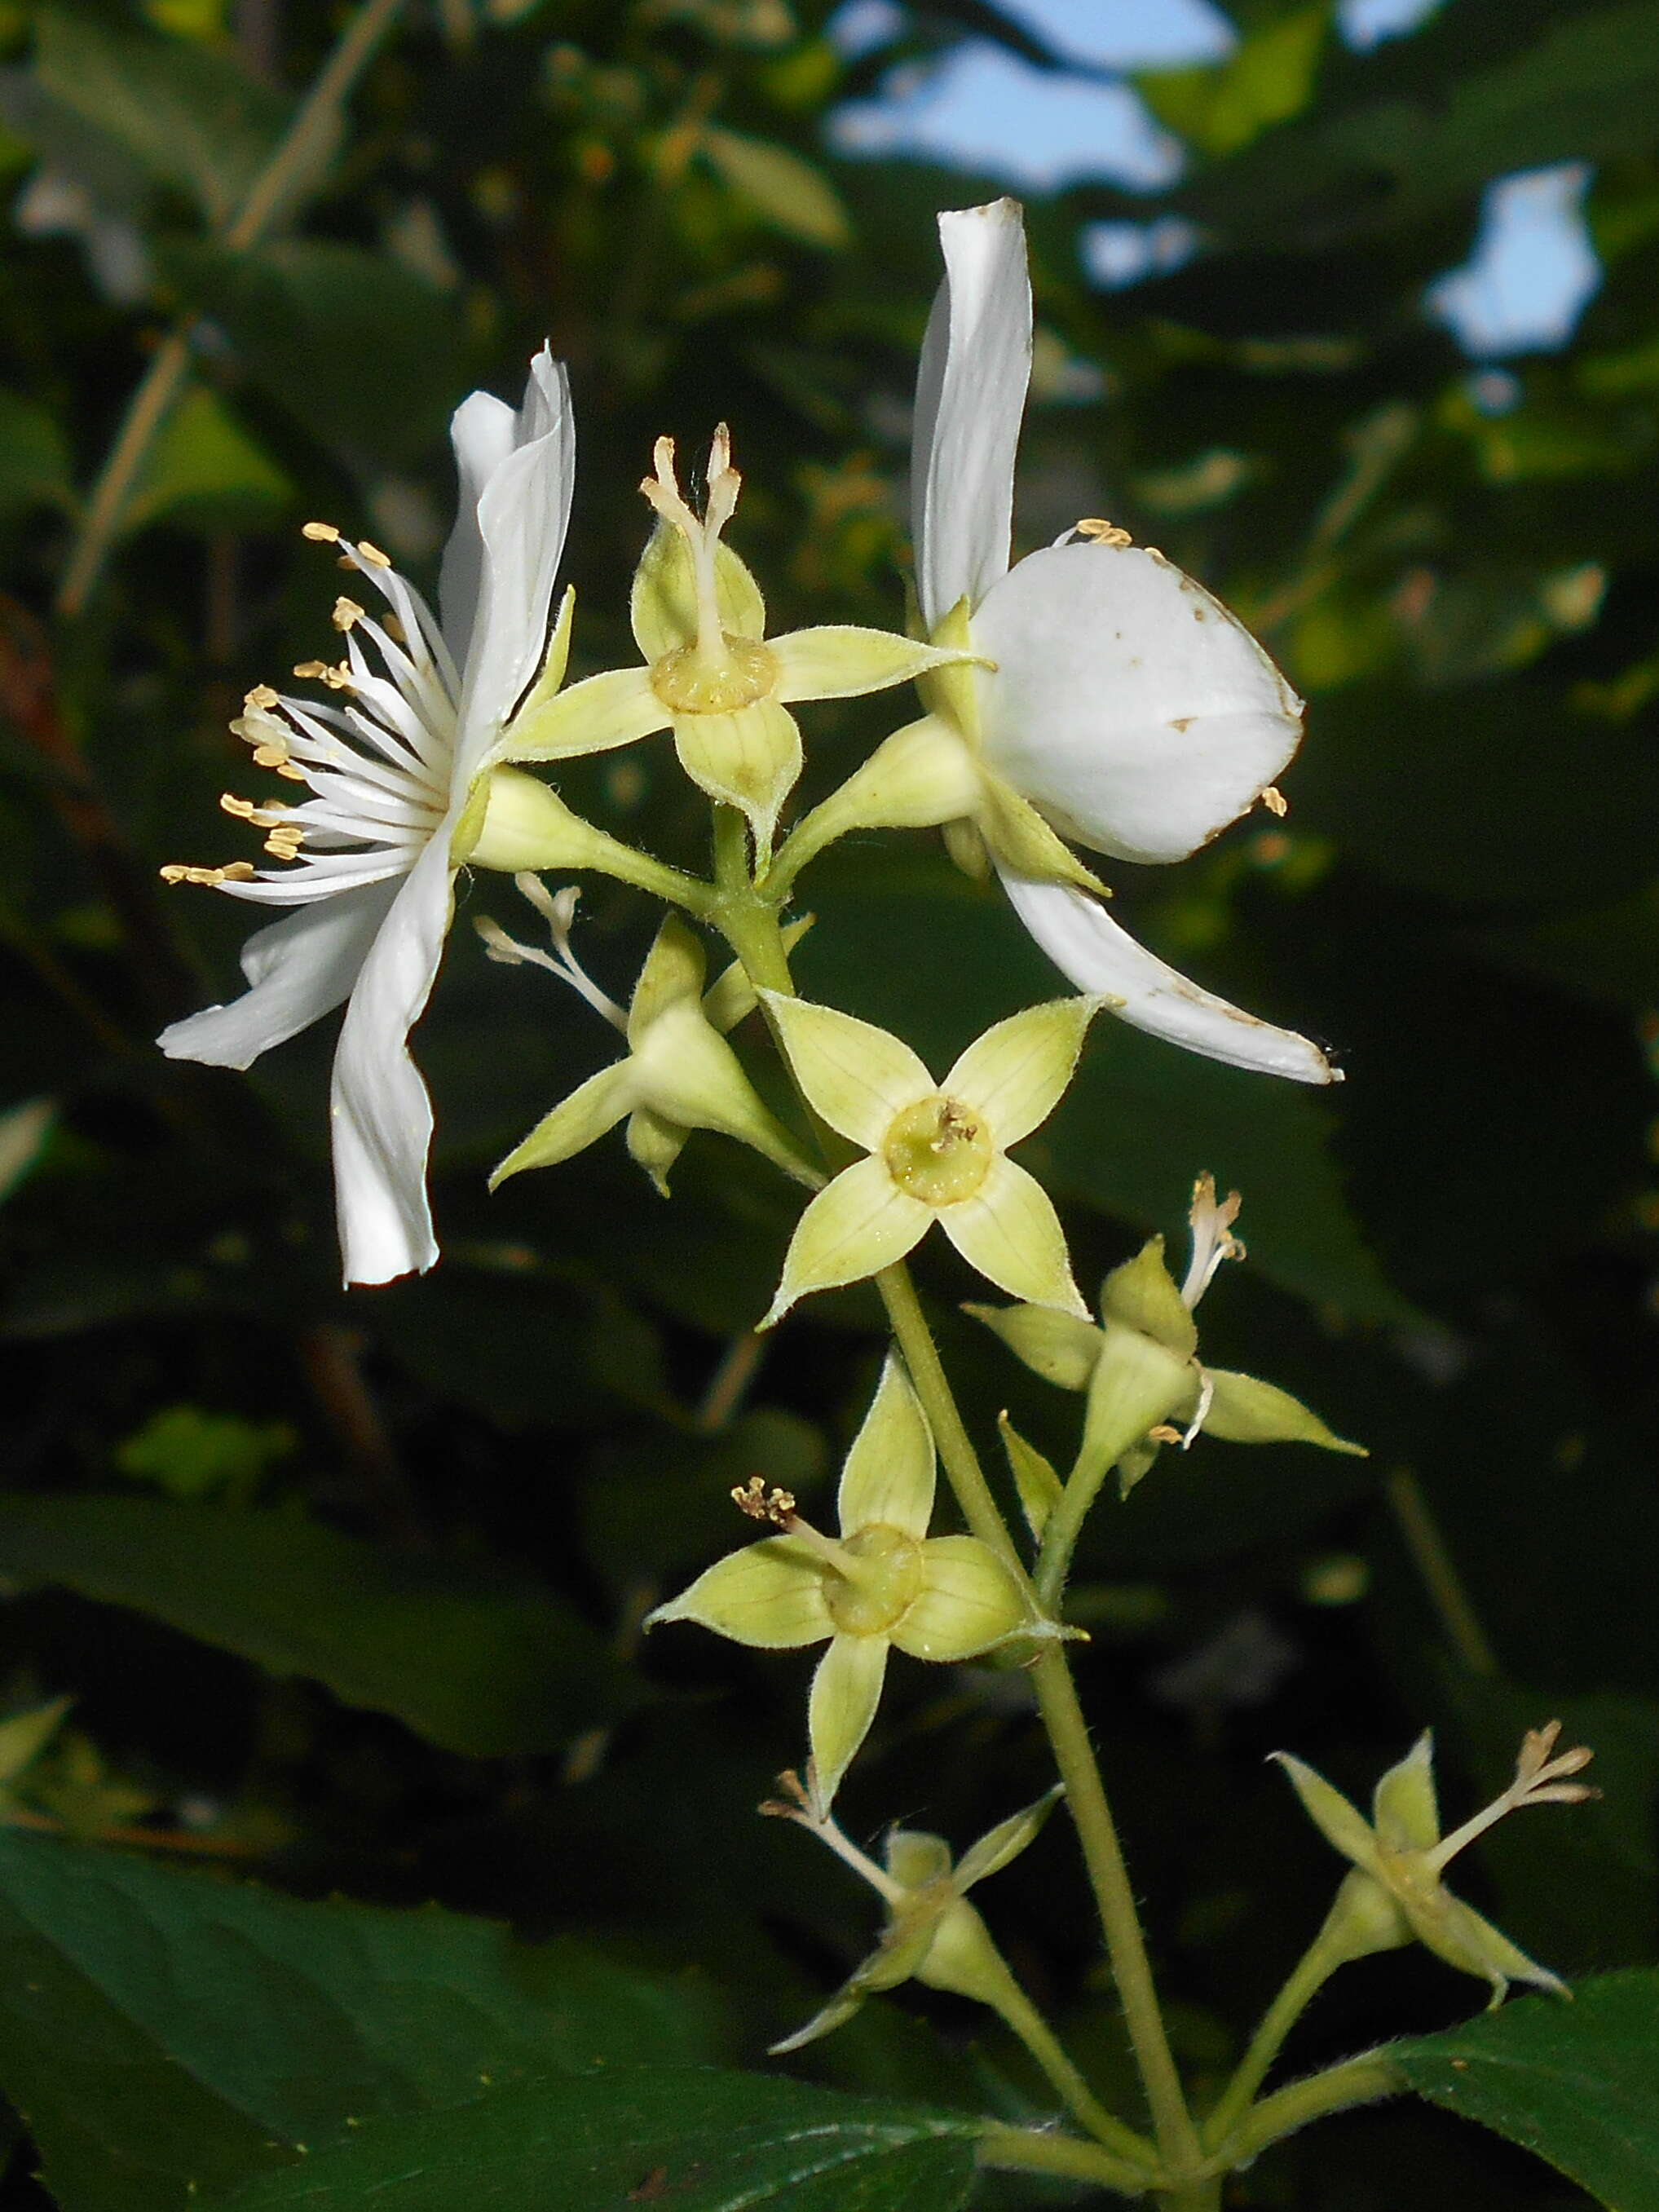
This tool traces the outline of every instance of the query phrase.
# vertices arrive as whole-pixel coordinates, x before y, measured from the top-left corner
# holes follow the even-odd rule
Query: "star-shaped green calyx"
[[[1013,1577],[987,1545],[970,1534],[929,1535],[936,1481],[934,1448],[925,1415],[901,1363],[890,1355],[872,1406],[844,1464],[838,1497],[838,1535],[827,1538],[799,1516],[793,1497],[755,1480],[732,1493],[741,1510],[779,1532],[714,1564],[685,1591],[650,1614],[647,1626],[688,1620],[752,1647],[776,1650],[829,1644],[815,1674],[808,1707],[813,1802],[825,1811],[876,1717],[890,1650],[935,1662],[964,1661],[1040,1628]]]
[[[1565,1984],[1444,1887],[1443,1872],[1453,1858],[1500,1820],[1520,1808],[1550,1802],[1578,1802],[1599,1794],[1575,1779],[1594,1756],[1585,1747],[1555,1753],[1561,1723],[1552,1721],[1523,1738],[1513,1780],[1497,1798],[1448,1836],[1442,1836],[1432,1767],[1432,1737],[1427,1731],[1376,1786],[1370,1820],[1316,1771],[1289,1753],[1276,1753],[1308,1814],[1334,1848],[1352,1863],[1320,1940],[1336,1961],[1419,1941],[1449,1965],[1491,1983],[1493,2005],[1500,2003],[1512,1981],[1526,1982],[1557,1994],[1567,1995]]]
[[[910,680],[963,658],[962,651],[854,626],[824,624],[768,639],[764,601],[751,573],[722,538],[736,507],[742,478],[732,465],[729,433],[720,425],[709,451],[705,512],[696,514],[678,486],[672,439],[657,441],[653,470],[640,489],[660,518],[635,574],[631,606],[635,637],[645,665],[598,674],[557,693],[514,722],[503,758],[546,761],[603,751],[671,728],[682,768],[713,799],[741,809],[750,821],[763,863],[769,855],[778,814],[801,770],[799,730],[787,708],[793,702],[858,696]]]

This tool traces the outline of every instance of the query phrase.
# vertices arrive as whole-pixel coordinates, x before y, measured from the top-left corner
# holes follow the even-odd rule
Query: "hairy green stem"
[[[1332,1946],[1326,1924],[1305,1953],[1265,2014],[1247,2051],[1213,2112],[1206,2118],[1202,2130],[1205,2143],[1212,2149],[1225,2142],[1246,2112],[1293,2026],[1326,1980],[1352,1953]]]
[[[277,147],[222,234],[221,242],[233,252],[247,252],[267,237],[289,196],[326,157],[342,103],[396,18],[404,0],[364,0],[298,108]],[[140,470],[189,373],[191,321],[163,340],[135,392],[93,489],[58,596],[57,611],[72,620],[82,613],[112,544]]]
[[[975,2156],[980,2166],[998,2170],[1032,2172],[1089,2183],[1129,2197],[1146,2196],[1154,2185],[1144,2167],[1115,2157],[1100,2146],[1067,2136],[1000,2126],[988,2128],[979,2140]]]
[[[1226,2149],[1228,2165],[1241,2166],[1271,2144],[1313,2121],[1336,2112],[1403,2094],[1411,2087],[1404,2073],[1384,2045],[1291,2085],[1266,2098],[1253,2109]]]
[[[1163,2158],[1174,2175],[1192,2175],[1202,2161],[1199,2137],[1188,2108],[1159,2008],[1137,1909],[1121,1845],[1065,1652],[1058,1646],[1044,1650],[1030,1670],[1038,1705],[1066,1791],[1067,1807],[1078,1832],[1098,1908],[1112,1969]]]
[[[1107,2111],[1097,2100],[1044,2019],[1005,1965],[1005,1983],[995,2006],[1000,2016],[1023,2044],[1076,2118],[1097,2140],[1150,2175],[1156,2168],[1156,2151],[1148,2141]]]
[[[981,1461],[962,1419],[908,1266],[902,1261],[880,1272],[874,1279],[909,1374],[926,1413],[951,1488],[970,1530],[994,1550],[1023,1587],[1029,1587],[1027,1574],[986,1478]]]
[[[621,880],[701,917],[708,915],[717,895],[708,884],[600,832],[593,832],[597,845],[578,863]]]

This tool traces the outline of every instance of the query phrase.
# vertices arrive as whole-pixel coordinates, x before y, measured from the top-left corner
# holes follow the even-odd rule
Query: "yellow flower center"
[[[903,1109],[890,1124],[883,1144],[883,1158],[895,1182],[904,1191],[929,1206],[941,1207],[969,1200],[980,1191],[995,1155],[995,1146],[981,1117],[960,1101],[937,1093]]]
[[[824,1599],[837,1630],[852,1634],[879,1634],[893,1627],[920,1593],[922,1579],[922,1553],[921,1542],[890,1524],[872,1523],[855,1531],[837,1547],[848,1557],[852,1573],[834,1572],[825,1577]]]
[[[721,714],[737,711],[769,696],[776,682],[775,656],[764,642],[720,631],[720,651],[711,653],[702,637],[670,651],[652,665],[649,678],[652,689],[664,705],[678,714]]]

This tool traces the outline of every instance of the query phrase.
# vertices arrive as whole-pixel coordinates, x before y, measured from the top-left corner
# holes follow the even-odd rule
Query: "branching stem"
[[[1165,2170],[1167,2201],[1188,2212],[1200,2212],[1215,2199],[1161,2017],[1132,1887],[1064,1651],[1050,1647],[1031,1668],[1038,1701],[1077,1827]],[[901,1262],[875,1278],[896,1340],[929,1421],[948,1480],[970,1529],[997,1553],[1028,1591],[1030,1581],[955,1401],[908,1270]],[[750,877],[744,825],[734,809],[716,807],[714,836],[717,902],[711,918],[722,929],[756,985],[782,993],[794,991],[776,908],[757,891]]]

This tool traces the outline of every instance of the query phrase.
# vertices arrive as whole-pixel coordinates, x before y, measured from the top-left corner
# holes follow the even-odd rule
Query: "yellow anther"
[[[325,665],[320,667],[320,679],[327,688],[336,690],[350,690],[356,689],[356,680],[349,665],[343,663],[337,666]]]
[[[328,672],[327,665],[319,660],[313,659],[295,665],[293,673],[300,680],[313,681],[325,679]]]
[[[239,861],[216,867],[205,867],[172,863],[159,871],[161,879],[170,884],[186,884],[200,887],[216,888],[226,883],[252,880],[258,872],[250,862]]]
[[[235,817],[249,821],[256,821],[259,811],[254,803],[228,793],[221,794],[219,803],[222,811]]]
[[[384,569],[390,569],[393,564],[389,556],[369,542],[361,540],[356,542],[356,550],[362,560],[374,567]]]
[[[787,1527],[794,1516],[797,1501],[793,1494],[776,1486],[769,1490],[763,1478],[755,1474],[744,1484],[734,1487],[730,1493],[733,1502],[748,1517],[781,1528]]]
[[[1121,526],[1102,518],[1086,518],[1079,520],[1073,526],[1074,535],[1109,546],[1125,547],[1133,544],[1131,534]]]
[[[1288,802],[1275,786],[1268,785],[1261,794],[1262,805],[1273,814],[1282,818],[1288,813]]]
[[[365,610],[359,605],[347,597],[337,598],[331,617],[335,627],[343,633],[349,632],[355,623],[365,617]]]
[[[269,712],[279,704],[279,695],[270,685],[259,684],[250,690],[245,696],[244,704],[250,713]]]
[[[311,521],[302,526],[301,534],[307,539],[317,543],[335,544],[340,541],[341,533],[337,527],[326,522]]]

